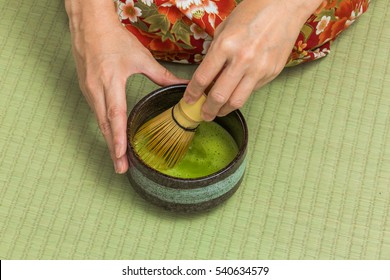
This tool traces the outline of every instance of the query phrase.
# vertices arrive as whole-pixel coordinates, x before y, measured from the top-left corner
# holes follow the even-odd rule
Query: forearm
[[[241,19],[239,21],[246,25],[248,32],[259,34],[265,30],[270,34],[269,32],[277,32],[272,30],[278,30],[279,34],[284,34],[285,42],[289,41],[290,43],[296,40],[299,32],[307,20],[319,7],[325,0],[243,0],[238,6],[235,11],[232,12],[231,16],[236,16]]]
[[[252,10],[260,9],[263,7],[267,6],[268,3],[273,2],[279,2],[279,4],[283,5],[290,14],[296,16],[297,20],[302,21],[306,21],[308,17],[315,12],[315,11],[322,3],[327,1],[321,0],[242,0],[242,4],[244,3],[252,8]],[[274,15],[277,16],[279,15]]]
[[[69,24],[71,32],[84,31],[90,28],[94,28],[100,22],[104,22],[104,25],[108,25],[115,22],[118,23],[118,18],[115,10],[115,6],[112,0],[65,0],[65,8],[69,18]]]

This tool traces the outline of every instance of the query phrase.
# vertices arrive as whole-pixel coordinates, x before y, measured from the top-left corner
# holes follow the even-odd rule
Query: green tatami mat
[[[374,0],[366,13],[333,43],[329,57],[313,63],[284,70],[279,77],[252,95],[242,111],[248,122],[249,135],[248,168],[241,186],[233,197],[213,211],[196,215],[173,214],[152,206],[132,190],[125,175],[116,175],[104,141],[93,115],[79,89],[71,49],[67,18],[62,1],[37,0],[12,2],[1,0],[0,7],[0,259],[390,259],[390,9],[388,0]],[[128,108],[157,86],[142,76],[137,74],[129,79],[127,88]],[[189,78],[195,67],[169,64],[169,69],[179,76]]]

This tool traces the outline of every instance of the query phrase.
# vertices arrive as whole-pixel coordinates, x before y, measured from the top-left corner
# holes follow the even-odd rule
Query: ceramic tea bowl
[[[127,156],[129,163],[129,168],[127,175],[131,185],[143,198],[152,203],[168,210],[182,212],[196,212],[210,209],[220,204],[233,195],[240,185],[244,175],[246,164],[246,155],[248,139],[248,131],[245,119],[238,109],[225,117],[217,117],[214,121],[224,128],[233,138],[238,147],[238,153],[232,161],[224,168],[212,174],[203,177],[186,179],[169,176],[158,171],[145,164],[136,152],[133,142],[134,135],[140,126],[148,120],[156,116],[179,102],[185,90],[186,85],[173,85],[156,90],[150,93],[140,100],[133,108],[128,118],[127,128],[128,142]]]

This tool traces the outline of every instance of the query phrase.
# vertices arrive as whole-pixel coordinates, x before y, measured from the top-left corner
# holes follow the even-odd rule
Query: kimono
[[[119,18],[123,25],[136,36],[139,40],[153,55],[158,60],[191,64],[200,63],[206,54],[212,40],[214,32],[220,23],[224,21],[240,2],[246,0],[114,0]],[[361,15],[367,10],[370,0],[325,0],[307,20],[302,27],[289,57],[286,63],[286,67],[295,65],[325,57],[330,51],[330,44]]]

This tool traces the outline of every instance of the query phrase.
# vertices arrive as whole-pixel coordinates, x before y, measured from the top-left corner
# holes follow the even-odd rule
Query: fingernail
[[[202,111],[202,114],[201,114],[204,121],[211,121],[215,118],[209,114],[203,113]]]
[[[121,145],[115,145],[115,155],[117,159],[118,157],[118,159],[123,155],[122,152]]]
[[[115,161],[112,163],[114,164],[114,168],[116,173],[119,173],[119,165],[118,167],[119,164]]]
[[[188,104],[190,104],[194,103],[194,99],[190,96],[188,95],[184,95],[183,97],[184,101]]]
[[[115,171],[118,175],[119,174],[123,173],[123,165],[121,161],[115,161],[114,164]]]

